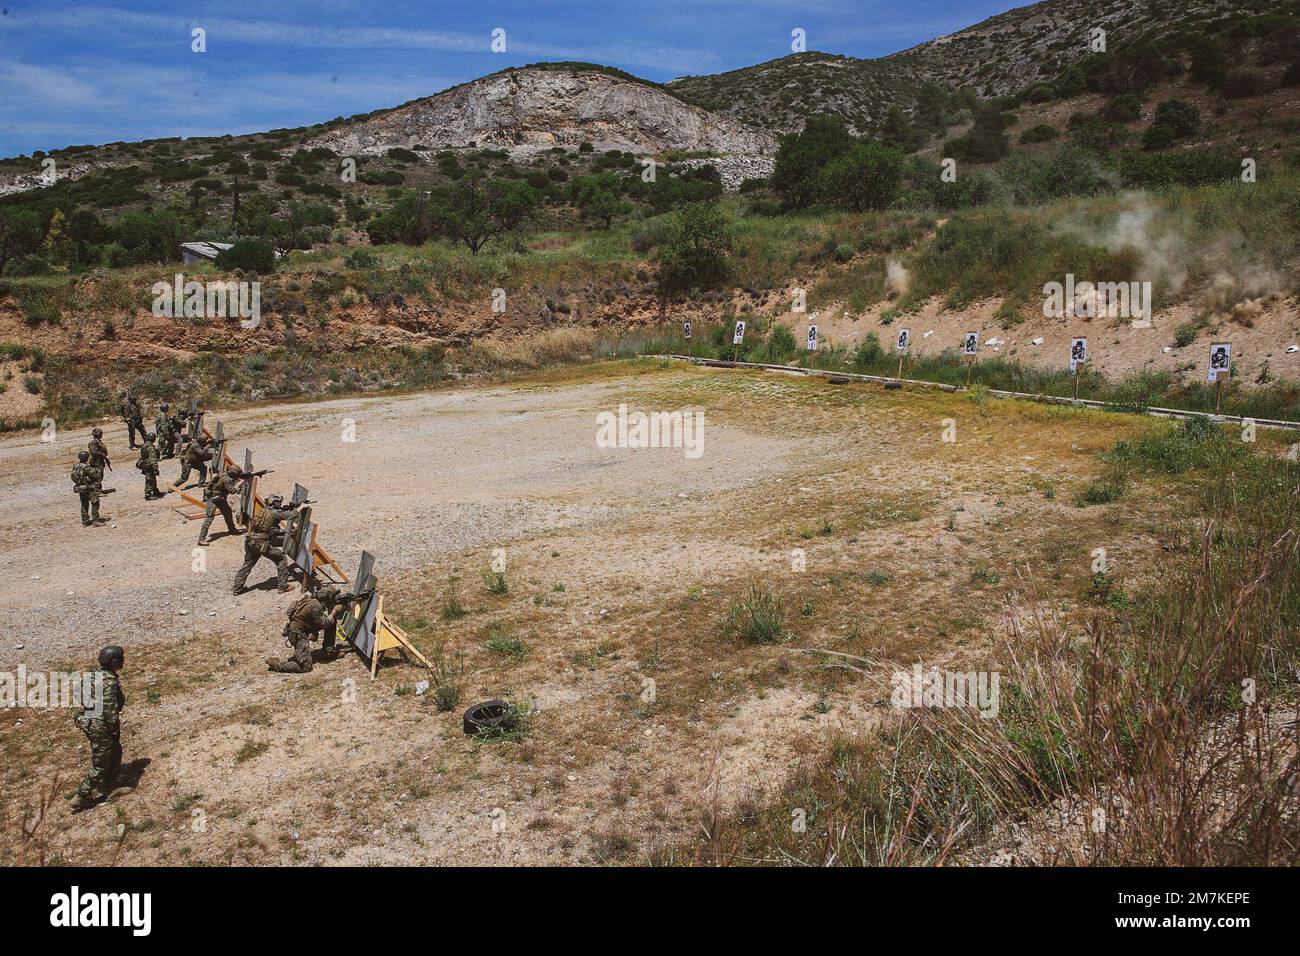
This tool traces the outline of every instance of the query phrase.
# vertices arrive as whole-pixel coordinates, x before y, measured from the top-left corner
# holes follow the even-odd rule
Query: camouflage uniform
[[[311,643],[323,630],[323,650],[327,655],[334,656],[337,622],[335,601],[327,595],[338,593],[329,588],[317,594],[305,595],[293,604],[288,611],[289,620],[283,631],[287,644],[293,648],[293,656],[280,662],[268,657],[267,663],[270,670],[281,673],[309,673],[313,667]]]
[[[155,415],[155,431],[157,439],[160,459],[175,457],[175,438],[176,434],[172,426],[172,421],[167,412],[167,406],[163,405]]]
[[[121,416],[128,429],[129,445],[131,449],[137,448],[136,437],[137,431],[143,441],[145,433],[141,409],[136,399],[128,393],[124,398],[121,408]]]
[[[229,494],[238,494],[240,490],[242,474],[237,468],[231,467],[224,471],[218,471],[208,483],[204,493],[205,507],[205,518],[201,527],[198,543],[206,546],[209,530],[217,513],[221,514],[225,521],[230,535],[236,535],[241,532],[236,528],[231,508],[227,500]]]
[[[88,444],[88,449],[90,463],[102,471],[109,462],[110,459],[107,447],[100,437],[94,436]]]
[[[160,458],[158,449],[154,442],[154,436],[150,434],[145,434],[144,439],[136,465],[144,476],[145,500],[152,500],[163,496],[157,485]]]
[[[235,576],[232,593],[238,595],[244,590],[248,576],[259,559],[264,557],[276,563],[278,571],[277,582],[281,590],[287,590],[290,585],[291,562],[276,540],[281,536],[280,523],[293,515],[295,509],[274,507],[269,501],[257,513],[250,524],[245,542],[245,559]]]
[[[99,513],[102,485],[103,472],[87,460],[82,460],[72,467],[71,479],[80,497],[82,524],[88,526],[101,520]]]
[[[213,453],[207,446],[206,439],[197,438],[188,445],[181,456],[182,471],[179,479],[175,484],[179,486],[184,485],[188,479],[192,469],[198,469],[200,483],[206,483],[208,473],[208,462],[213,458]]]
[[[110,670],[99,670],[94,673],[101,680],[102,713],[97,717],[93,715],[94,705],[101,701],[94,701],[74,717],[75,724],[86,734],[91,746],[91,771],[77,788],[76,795],[82,802],[103,799],[108,795],[121,764],[122,754],[119,715],[127,703],[117,674]]]

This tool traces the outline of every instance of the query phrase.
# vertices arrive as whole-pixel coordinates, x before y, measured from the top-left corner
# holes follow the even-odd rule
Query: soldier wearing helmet
[[[151,433],[145,433],[136,466],[144,476],[144,499],[148,501],[163,497],[162,493],[159,489],[157,483],[160,460],[159,450],[155,444],[155,435]]]
[[[91,673],[82,702],[83,708],[73,719],[87,737],[91,748],[91,770],[72,796],[74,813],[85,810],[108,796],[121,765],[120,715],[127,702],[117,675],[124,665],[124,649],[116,644],[103,647],[98,656],[99,669]]]
[[[216,514],[220,513],[224,518],[229,534],[233,536],[243,532],[235,527],[234,517],[227,496],[241,492],[241,480],[247,476],[238,467],[232,464],[223,471],[214,470],[213,478],[208,482],[204,492],[205,517],[201,527],[198,542],[201,547],[209,544],[208,534]]]
[[[160,459],[174,457],[175,451],[176,433],[172,426],[172,420],[169,414],[169,405],[165,403],[160,405],[154,421]]]
[[[106,466],[111,470],[111,463],[107,447],[102,440],[103,434],[102,428],[96,426],[92,431],[92,438],[88,445],[88,450],[91,464],[103,471]]]
[[[184,449],[181,455],[181,461],[182,469],[180,477],[173,487],[179,487],[185,485],[192,470],[197,470],[199,474],[199,483],[206,483],[208,476],[208,463],[213,459],[213,452],[209,447],[209,443],[206,435],[200,434]]]
[[[145,433],[141,408],[135,397],[128,390],[125,394],[121,407],[121,416],[128,429],[129,445],[131,449],[137,448],[136,435],[138,431],[142,441]]]
[[[337,658],[336,641],[337,621],[347,604],[340,603],[339,590],[330,584],[300,597],[288,610],[288,620],[283,631],[287,645],[293,648],[292,656],[282,661],[272,657],[265,660],[271,671],[282,673],[307,673],[313,669],[312,643],[319,635],[323,635],[322,649],[327,660]]]
[[[91,452],[84,450],[78,453],[78,463],[73,466],[70,478],[80,498],[82,525],[87,526],[105,523],[99,513],[102,490],[103,473],[101,468],[95,466],[91,460]]]
[[[244,591],[249,573],[262,557],[272,561],[277,565],[277,585],[282,592],[290,589],[291,561],[281,547],[283,532],[281,523],[289,519],[296,510],[296,506],[283,507],[283,496],[273,495],[266,499],[262,508],[258,510],[250,523],[245,541],[245,560],[236,573],[232,589],[232,594],[239,595]]]

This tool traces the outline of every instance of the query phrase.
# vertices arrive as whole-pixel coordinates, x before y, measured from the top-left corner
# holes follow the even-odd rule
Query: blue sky
[[[124,0],[106,4],[41,0],[0,0],[0,157],[77,144],[180,135],[235,134],[302,125],[397,104],[503,68],[542,60],[581,59],[612,65],[653,80],[730,70],[788,54],[792,29],[805,29],[809,49],[866,57],[885,55],[1022,4],[1009,0],[655,0],[542,0],[425,2],[358,0],[179,2]],[[207,53],[191,51],[191,29],[206,29]],[[489,46],[494,28],[505,30],[506,52],[493,54]]]

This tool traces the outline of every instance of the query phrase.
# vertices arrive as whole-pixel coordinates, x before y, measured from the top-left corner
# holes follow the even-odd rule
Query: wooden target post
[[[1222,378],[1230,376],[1232,345],[1227,342],[1212,343],[1210,347],[1207,380],[1215,384],[1215,415],[1220,414],[1221,402]]]
[[[1071,339],[1070,368],[1074,374],[1073,391],[1073,400],[1078,401],[1079,389],[1080,371],[1087,362],[1087,337],[1075,337]]]
[[[964,333],[963,342],[963,354],[967,364],[966,381],[966,388],[970,387],[972,367],[977,359],[979,343],[979,335],[978,331]]]
[[[376,592],[361,600],[349,600],[345,612],[338,625],[338,630],[343,639],[348,641],[360,655],[369,661],[371,680],[376,679],[379,660],[384,653],[391,650],[398,650],[409,660],[413,657],[430,669],[431,664],[414,646],[406,632],[384,614],[384,597]],[[363,551],[351,595],[377,588],[377,580],[373,574],[374,556]]]

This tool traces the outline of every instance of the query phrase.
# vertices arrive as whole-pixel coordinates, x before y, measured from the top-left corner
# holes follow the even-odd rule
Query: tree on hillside
[[[1006,132],[1007,120],[1004,104],[998,101],[990,101],[977,107],[974,114],[975,122],[971,129],[961,136],[948,141],[944,148],[946,155],[966,162],[977,163],[990,163],[1001,159],[1007,155],[1010,147],[1009,137]]]
[[[434,193],[431,198],[431,214],[436,233],[465,246],[476,255],[486,243],[518,229],[538,205],[539,198],[536,190],[523,181],[491,178],[473,171],[453,184]]]
[[[238,219],[242,189],[239,177],[248,175],[250,171],[247,163],[241,157],[236,157],[227,165],[227,171],[232,177],[231,184],[232,206],[231,222],[233,226]]]
[[[877,142],[855,142],[849,148],[826,164],[819,174],[817,182],[818,194],[823,202],[853,211],[884,208],[890,204],[898,193],[904,170],[904,156],[899,150]]]
[[[803,132],[783,136],[779,145],[771,178],[771,187],[783,200],[788,207],[802,208],[816,201],[818,194],[818,176],[828,162],[845,151],[854,141],[839,116],[815,116],[807,120]]]
[[[67,220],[62,209],[56,207],[51,215],[42,245],[44,258],[53,265],[66,269],[71,260],[73,251],[72,243],[67,231]]]
[[[734,233],[730,224],[717,205],[699,203],[688,205],[668,216],[664,225],[664,236],[657,252],[658,281],[665,291],[676,292],[713,285],[724,277],[727,270],[728,256],[734,244]]]
[[[892,104],[889,109],[880,129],[880,139],[906,153],[912,152],[924,145],[927,139],[926,134],[917,129],[911,120],[898,104]]]
[[[42,238],[41,222],[39,217],[29,210],[0,207],[0,275],[4,274],[5,265],[12,259],[30,254],[38,248]]]
[[[575,202],[587,218],[600,222],[606,230],[610,227],[614,218],[629,213],[632,208],[632,204],[621,196],[619,179],[611,173],[601,173],[593,176],[581,177],[574,180],[571,189],[571,194]]]

